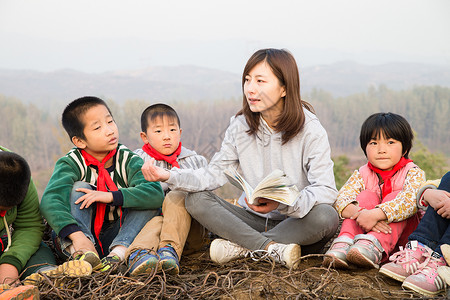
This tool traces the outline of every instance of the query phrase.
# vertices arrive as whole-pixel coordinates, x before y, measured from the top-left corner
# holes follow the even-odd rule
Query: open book
[[[289,206],[292,206],[300,193],[297,187],[291,183],[283,171],[277,169],[273,171],[268,175],[253,189],[235,169],[225,169],[224,173],[232,184],[245,192],[248,203],[254,205],[259,205],[257,198],[267,198]]]

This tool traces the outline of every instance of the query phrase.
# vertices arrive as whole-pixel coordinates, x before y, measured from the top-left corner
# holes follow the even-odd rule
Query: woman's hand
[[[170,172],[166,170],[165,169],[154,165],[155,159],[151,158],[149,161],[145,162],[141,169],[145,179],[148,181],[152,182],[157,181],[164,181],[168,180],[170,176]]]
[[[245,198],[245,202],[246,202],[249,208],[256,212],[265,214],[277,209],[279,205],[279,203],[275,201],[269,199],[263,198],[257,198],[256,200],[258,201],[259,205],[253,205],[248,203],[247,198]]]
[[[107,203],[112,203],[113,201],[113,196],[111,192],[95,191],[90,189],[84,188],[79,188],[75,191],[79,192],[83,192],[86,194],[75,200],[75,204],[83,203],[80,205],[80,209],[88,208],[91,205],[96,202]]]

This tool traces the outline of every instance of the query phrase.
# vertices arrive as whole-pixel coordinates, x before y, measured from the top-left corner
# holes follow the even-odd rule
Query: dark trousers
[[[435,251],[442,255],[441,251],[440,246],[444,244],[450,244],[450,219],[445,218],[441,217],[430,205],[415,231],[409,236],[408,240],[416,240],[429,247]],[[441,182],[438,189],[443,190],[450,192],[450,171],[442,177]]]

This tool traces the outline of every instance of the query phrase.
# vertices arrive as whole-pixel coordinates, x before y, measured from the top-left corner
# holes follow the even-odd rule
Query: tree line
[[[384,86],[369,88],[367,92],[346,97],[336,98],[326,91],[315,90],[302,97],[313,105],[316,113],[328,134],[335,164],[335,175],[338,188],[344,183],[353,170],[366,160],[359,146],[359,132],[362,122],[371,114],[377,112],[393,112],[404,116],[410,123],[416,134],[415,141],[411,156],[427,173],[427,178],[434,179],[440,177],[448,170],[450,142],[450,89],[438,86],[420,86],[401,91],[390,90]],[[0,95],[0,144],[24,156],[29,162],[38,186],[45,187],[56,160],[63,155],[73,146],[60,123],[61,112],[66,104],[62,104],[59,112],[55,113],[55,109],[45,110],[17,99]],[[180,114],[183,144],[210,159],[219,148],[230,119],[240,108],[242,99],[233,98],[210,101],[169,102]],[[139,137],[141,112],[149,105],[154,104],[148,101],[132,100],[119,104],[112,99],[105,99],[110,107],[119,128],[121,143],[126,145],[132,150],[141,147],[142,142]]]

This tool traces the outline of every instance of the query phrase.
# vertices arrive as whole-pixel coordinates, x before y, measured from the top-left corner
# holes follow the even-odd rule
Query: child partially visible
[[[147,182],[141,173],[142,159],[120,143],[118,129],[110,110],[104,101],[96,97],[82,97],[71,102],[65,109],[62,115],[62,123],[75,147],[56,162],[53,174],[42,197],[41,206],[42,213],[57,235],[57,249],[67,257],[71,256],[89,262],[93,268],[107,269],[112,263],[124,261],[125,251],[145,224],[153,217],[158,214],[163,200],[163,194],[160,184]]]
[[[432,296],[444,291],[446,284],[442,277],[438,273],[438,269],[447,265],[443,255],[450,258],[450,250],[447,244],[450,244],[450,171],[444,175],[440,181],[428,181],[422,185],[417,196],[417,203],[420,208],[426,209],[426,212],[416,229],[408,238],[405,248],[394,254],[390,258],[391,262],[382,266],[380,273],[402,282],[402,287],[407,288],[428,296]]]
[[[19,283],[19,276],[23,271],[22,278],[24,278],[30,274],[55,263],[55,259],[50,249],[41,241],[44,233],[44,225],[42,217],[39,210],[39,201],[36,188],[32,180],[29,165],[23,157],[0,146],[0,230],[1,234],[0,259],[0,284],[7,284],[13,286]],[[7,293],[3,285],[1,298]],[[11,234],[9,227],[11,226],[13,230]],[[21,290],[27,290],[22,287]]]
[[[395,250],[397,245],[403,245],[407,237],[416,227],[419,222],[417,214],[416,195],[420,186],[425,180],[425,173],[407,157],[412,147],[413,133],[409,123],[402,116],[392,113],[377,113],[372,115],[363,123],[360,135],[360,145],[368,160],[367,164],[355,171],[339,192],[335,205],[340,216],[344,219],[339,235],[333,242],[324,259],[324,265],[331,265],[338,268],[348,268],[350,263],[359,266],[369,268],[378,268],[380,263],[388,257]]]
[[[128,260],[131,276],[146,273],[151,274],[155,268],[171,274],[179,274],[179,263],[184,247],[194,249],[202,245],[205,229],[195,220],[191,218],[185,207],[185,198],[187,193],[179,191],[170,191],[167,184],[163,182],[161,184],[166,194],[162,208],[163,216],[154,217],[141,231],[127,251]],[[180,120],[178,115],[174,109],[168,105],[159,103],[147,107],[141,115],[141,138],[144,143],[142,149],[134,150],[145,162],[154,157],[156,165],[168,169],[177,168],[184,169],[198,169],[207,165],[206,158],[182,146]],[[151,249],[156,252],[149,252],[144,249]]]

